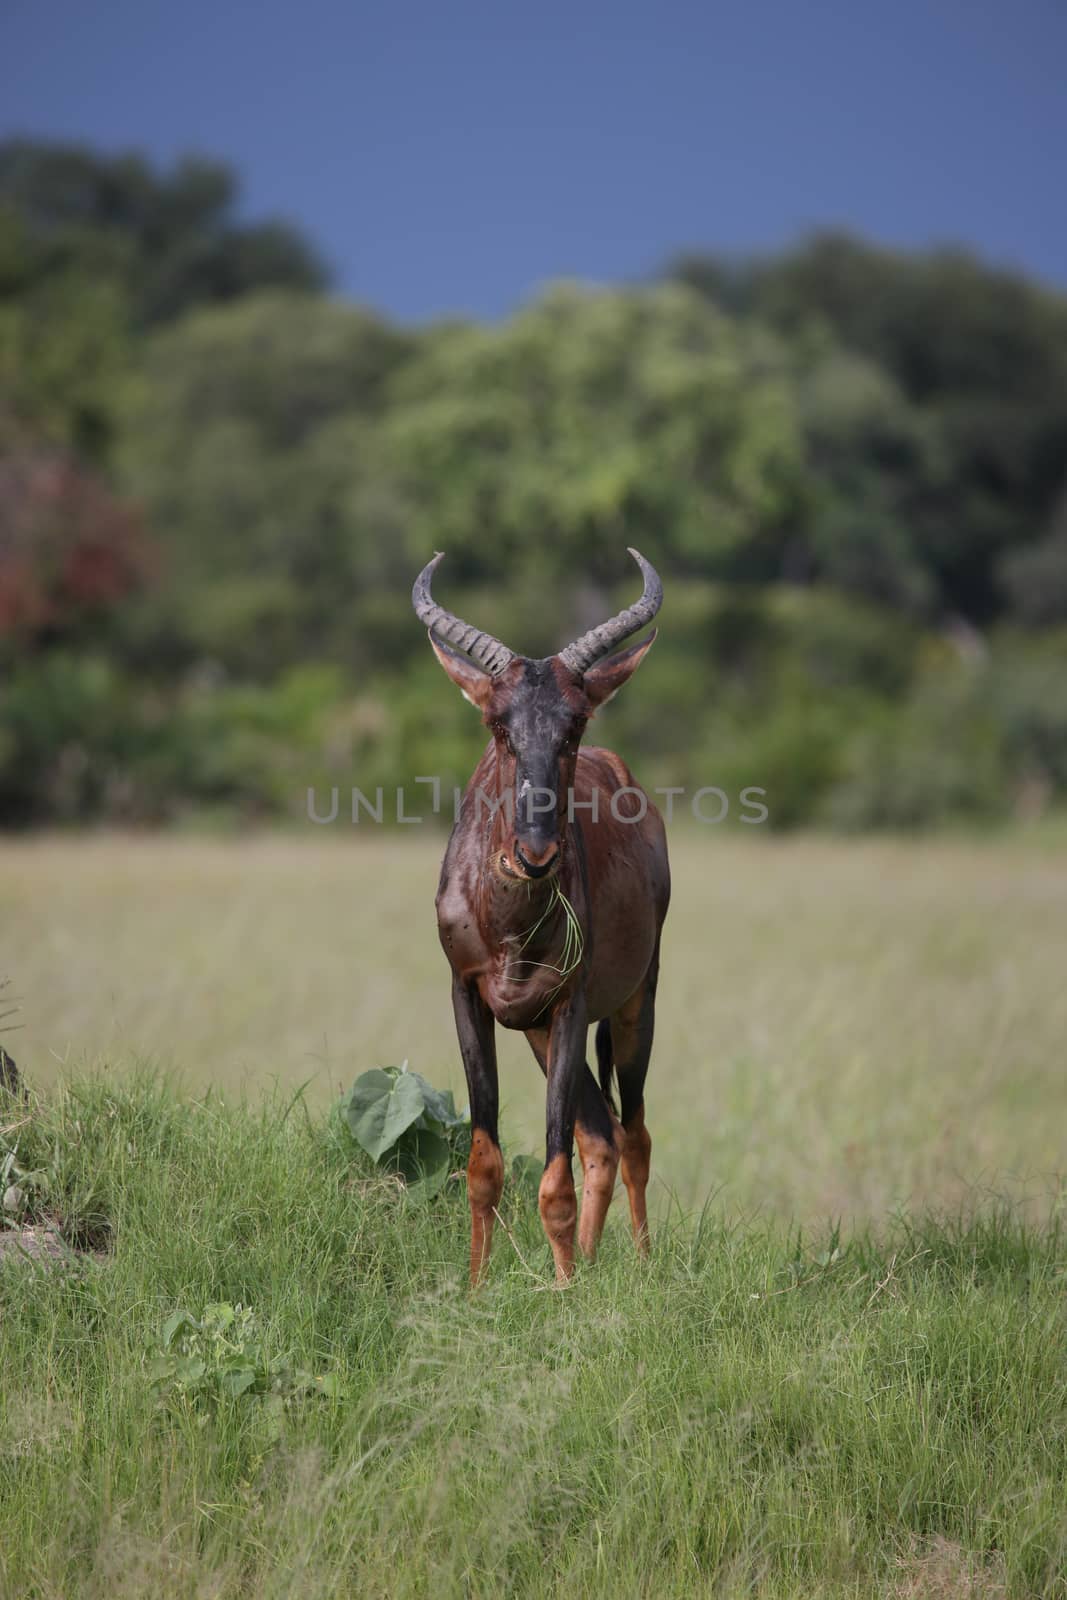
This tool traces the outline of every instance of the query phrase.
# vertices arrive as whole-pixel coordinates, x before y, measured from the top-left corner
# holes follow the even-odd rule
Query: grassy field
[[[651,1264],[639,1265],[620,1229],[565,1293],[554,1292],[532,1196],[510,1193],[490,1283],[473,1299],[461,1288],[463,1186],[422,1205],[359,1165],[343,1127],[279,1096],[250,1110],[209,1097],[183,1104],[156,1083],[94,1076],[28,1113],[8,1105],[5,1136],[41,1176],[40,1194],[74,1237],[101,1250],[62,1270],[13,1261],[0,1268],[0,1589],[6,1597],[277,1596],[737,1596],[1063,1596],[1067,1554],[1067,1332],[1062,1315],[1067,1244],[1056,1226],[1030,1229],[1001,1211],[961,1224],[900,1218],[877,1234],[803,1234],[715,1215],[661,1222]],[[169,1317],[185,1309],[198,1319],[213,1301],[250,1309],[254,1324],[204,1341],[180,1361],[159,1357]],[[251,1386],[229,1392],[234,1366]]]
[[[648,1088],[655,1204],[662,1211],[672,1194],[689,1209],[716,1191],[728,1209],[807,1219],[880,1217],[895,1204],[955,1203],[979,1190],[1032,1195],[1040,1212],[1067,1162],[1067,851],[1012,842],[853,843],[739,839],[710,830],[671,838],[676,893],[666,932],[655,1050]],[[0,968],[21,1004],[20,1027],[7,1042],[36,1085],[54,1083],[65,1067],[152,1060],[177,1069],[189,1087],[307,1086],[310,1103],[321,1106],[368,1067],[402,1060],[465,1099],[449,1004],[448,971],[435,937],[432,903],[442,842],[425,829],[399,837],[227,841],[50,838],[0,845]],[[501,1033],[503,1135],[514,1148],[536,1152],[542,1140],[543,1082],[522,1038]]]
[[[44,839],[0,846],[0,963],[21,1003],[22,1030],[5,1036],[36,1094],[0,1102],[0,1156],[15,1151],[33,1210],[84,1252],[62,1266],[0,1259],[0,1597],[499,1597],[886,1596],[893,1600],[1067,1596],[1067,1242],[1061,1224],[1067,1100],[1061,1041],[1067,1036],[1067,866],[1061,853],[1017,841],[913,844],[748,841],[709,834],[674,841],[676,881],[649,1098],[656,1194],[653,1260],[637,1263],[617,1201],[599,1261],[558,1294],[531,1192],[509,1188],[488,1284],[472,1299],[464,1289],[467,1223],[462,1181],[422,1204],[367,1167],[333,1108],[337,1090],[369,1066],[406,1057],[432,1081],[462,1090],[431,906],[439,844],[427,837],[368,841]],[[539,1148],[543,1086],[524,1044],[503,1050],[504,1136],[511,1153]]]

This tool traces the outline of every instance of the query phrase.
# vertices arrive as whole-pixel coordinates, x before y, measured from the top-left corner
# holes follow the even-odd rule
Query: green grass
[[[9,1102],[0,1119],[73,1237],[101,1251],[63,1272],[18,1261],[0,1265],[0,1597],[139,1596],[644,1596],[1067,1597],[1067,1245],[1064,1234],[1067,858],[1055,838],[843,842],[678,832],[647,1113],[653,1139],[654,1259],[637,1263],[617,1197],[599,1263],[558,1294],[530,1190],[508,1188],[488,1286],[472,1300],[464,1289],[468,1228],[462,1179],[424,1206],[361,1166],[330,1107],[367,1067],[403,1060],[466,1103],[432,905],[442,838],[413,828],[408,836],[206,839],[41,837],[0,843],[0,966],[22,1028],[1,1036],[42,1098],[28,1114]],[[153,1362],[167,1317],[219,1301],[251,1307],[257,1365],[335,1379],[337,1393],[212,1399],[211,1374],[185,1398],[153,1389]],[[509,1155],[542,1150],[543,1081],[522,1039],[499,1034],[504,1135]]]
[[[76,1077],[27,1111],[5,1104],[6,1138],[42,1176],[42,1198],[80,1238],[111,1249],[63,1271],[13,1261],[0,1268],[0,1591],[5,1596],[485,1596],[1058,1596],[1067,1593],[1067,1243],[1054,1215],[1037,1224],[987,1200],[977,1214],[901,1214],[874,1230],[801,1232],[760,1217],[667,1215],[647,1267],[636,1261],[616,1203],[600,1261],[563,1293],[550,1289],[550,1260],[530,1194],[509,1193],[488,1284],[473,1298],[463,1288],[468,1223],[461,1179],[440,1200],[421,1206],[358,1163],[339,1120],[281,1092],[252,1104],[181,1096],[152,1075]],[[282,1411],[251,1395],[208,1404],[156,1397],[148,1362],[167,1316],[221,1299],[253,1308],[267,1359],[337,1376],[337,1395],[299,1398]]]
[[[648,1088],[654,1215],[676,1199],[693,1209],[714,1189],[728,1209],[812,1221],[838,1215],[859,1225],[894,1208],[965,1204],[976,1184],[1032,1200],[1033,1215],[1044,1215],[1067,1163],[1067,982],[1067,854],[1056,840],[835,841],[732,836],[711,828],[670,834],[675,894],[665,931],[656,1042]],[[435,932],[432,902],[444,840],[425,826],[393,836],[342,828],[306,838],[223,840],[106,836],[0,841],[0,972],[21,1004],[21,1029],[2,1037],[36,1085],[53,1083],[65,1069],[149,1058],[178,1069],[189,1086],[258,1092],[263,1083],[308,1084],[310,1103],[322,1108],[367,1068],[404,1060],[466,1104],[444,961]],[[504,1132],[516,1147],[535,1152],[543,1142],[544,1083],[523,1038],[498,1030]]]

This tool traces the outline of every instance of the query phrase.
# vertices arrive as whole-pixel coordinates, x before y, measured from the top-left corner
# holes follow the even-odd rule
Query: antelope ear
[[[648,638],[622,652],[594,664],[584,675],[584,689],[594,709],[606,704],[630,677],[640,664],[657,636],[657,630],[653,630]]]
[[[491,694],[493,683],[491,676],[459,653],[454,651],[437,638],[431,630],[428,635],[432,647],[441,666],[471,704],[484,711]]]

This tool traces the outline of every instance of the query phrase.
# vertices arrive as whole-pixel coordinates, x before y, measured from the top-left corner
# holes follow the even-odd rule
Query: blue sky
[[[745,251],[772,248],[817,225],[842,225],[896,246],[961,241],[990,258],[1067,286],[1067,7],[1062,0],[893,0],[892,4],[815,0],[678,3],[455,3],[238,0],[98,0],[0,0],[0,131],[84,139],[113,150],[136,146],[165,161],[191,150],[218,155],[241,170],[248,215],[282,214],[300,223],[327,257],[342,291],[409,321],[455,311],[495,317],[553,278],[627,279],[649,274],[674,252],[695,246]]]

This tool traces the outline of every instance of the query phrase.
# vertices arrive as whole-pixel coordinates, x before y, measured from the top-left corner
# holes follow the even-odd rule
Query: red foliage
[[[88,615],[108,610],[145,583],[152,571],[151,547],[135,509],[115,496],[97,475],[66,454],[24,447],[0,458],[0,636],[15,635],[30,640],[41,635],[64,633]]]

